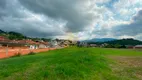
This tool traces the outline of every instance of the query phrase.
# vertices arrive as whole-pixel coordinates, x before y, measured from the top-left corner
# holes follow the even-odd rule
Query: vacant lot
[[[52,51],[42,53],[34,55],[28,55],[19,57],[15,57],[7,59],[0,60],[0,79],[3,80],[142,80],[142,51],[138,50],[125,50],[113,49],[93,48],[83,48],[71,47],[69,48],[68,48]]]

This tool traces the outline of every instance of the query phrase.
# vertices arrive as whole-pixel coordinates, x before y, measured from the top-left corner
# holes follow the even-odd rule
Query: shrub
[[[11,57],[20,57],[21,55],[21,53],[15,53],[15,55]]]
[[[33,52],[29,52],[31,53],[28,53],[28,55],[35,55],[37,53]]]

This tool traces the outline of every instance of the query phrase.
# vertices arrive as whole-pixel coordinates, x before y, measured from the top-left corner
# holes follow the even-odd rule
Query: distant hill
[[[0,30],[0,36],[4,36],[11,40],[20,40],[28,38],[27,37],[20,33],[11,31],[12,32],[6,32],[2,30]]]
[[[110,38],[96,38],[89,40],[85,40],[85,42],[105,42],[117,40],[118,39]]]
[[[119,45],[142,45],[142,41],[133,39],[131,38],[126,38],[128,39],[124,39],[114,40],[108,41],[104,42],[106,41],[102,42],[87,42],[90,44],[94,43],[100,45],[101,44],[108,43],[106,44]]]
[[[15,39],[20,40],[28,38],[27,37],[20,33],[14,32],[8,32],[8,38],[12,40]]]
[[[42,40],[45,41],[49,41],[51,39],[41,38],[34,38],[28,37],[20,33],[12,31],[11,32],[7,32],[0,29],[0,36],[3,36],[11,40],[19,40],[28,39],[32,39],[34,41]]]
[[[138,45],[142,44],[142,41],[137,40],[130,38],[126,39],[123,39],[111,41],[105,42],[106,43],[110,44],[114,44],[127,45]]]
[[[0,29],[0,34],[5,33],[6,33],[6,32]]]

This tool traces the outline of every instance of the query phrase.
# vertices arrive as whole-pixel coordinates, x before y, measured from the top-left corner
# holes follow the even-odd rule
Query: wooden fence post
[[[8,58],[8,45],[7,43],[6,51],[6,55]]]

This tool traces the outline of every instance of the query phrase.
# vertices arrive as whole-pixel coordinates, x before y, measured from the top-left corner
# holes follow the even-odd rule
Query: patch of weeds
[[[28,55],[35,55],[37,53],[33,52],[29,52],[31,53],[28,53]]]
[[[46,78],[47,78],[49,74],[46,70],[46,72],[43,72],[43,77]]]
[[[11,57],[20,57],[21,55],[21,53],[15,53],[15,55]]]

